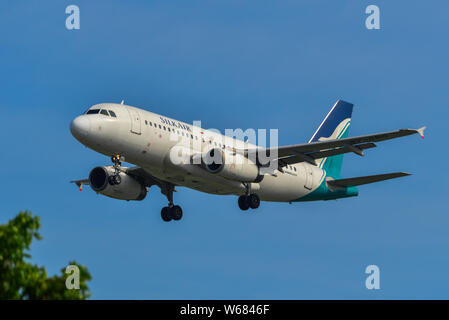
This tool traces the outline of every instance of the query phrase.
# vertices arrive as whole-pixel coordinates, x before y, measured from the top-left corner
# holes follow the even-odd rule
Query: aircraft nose
[[[90,128],[90,120],[84,115],[82,115],[77,117],[71,122],[70,129],[73,136],[78,139],[81,139],[87,136],[89,132]]]

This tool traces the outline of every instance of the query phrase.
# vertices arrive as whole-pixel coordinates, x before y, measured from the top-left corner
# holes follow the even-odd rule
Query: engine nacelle
[[[239,153],[232,153],[218,148],[214,148],[209,150],[202,160],[203,166],[208,172],[219,175],[227,179],[244,182],[257,182],[261,181],[261,177],[259,173],[259,167],[253,162]]]
[[[147,191],[146,187],[141,183],[129,175],[123,172],[119,173],[121,180],[120,184],[111,185],[109,181],[109,177],[115,174],[114,168],[110,166],[106,167],[97,167],[92,170],[89,175],[89,180],[91,188],[98,193],[113,198],[123,200],[142,200],[146,197]]]

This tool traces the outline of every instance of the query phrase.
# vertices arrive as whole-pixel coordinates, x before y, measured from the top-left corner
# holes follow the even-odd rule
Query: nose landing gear
[[[123,160],[124,162],[124,157],[118,154],[111,156],[111,160],[113,164],[114,170],[114,175],[110,176],[108,179],[109,184],[112,185],[117,185],[121,183],[121,178],[119,174],[121,169],[121,164]]]
[[[174,185],[166,183],[161,189],[162,193],[166,195],[169,202],[168,206],[162,208],[161,212],[161,216],[162,220],[168,222],[172,220],[176,221],[181,220],[183,214],[182,209],[179,205],[174,205],[173,202],[173,193],[175,190]]]
[[[113,176],[109,176],[108,179],[109,184],[112,185],[117,185],[121,183],[121,178],[119,174],[114,174]]]

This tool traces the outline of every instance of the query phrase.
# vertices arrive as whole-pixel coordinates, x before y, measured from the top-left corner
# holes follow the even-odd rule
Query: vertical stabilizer
[[[346,102],[342,100],[338,100],[329,112],[313,135],[309,141],[309,143],[314,142],[345,138],[348,136],[348,132],[351,121],[353,106],[353,104]],[[327,175],[335,179],[340,178],[340,174],[343,158],[343,154],[316,160],[317,165],[326,171]]]

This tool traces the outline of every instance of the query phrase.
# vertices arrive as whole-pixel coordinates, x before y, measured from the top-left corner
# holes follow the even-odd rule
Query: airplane
[[[258,208],[261,201],[282,202],[295,202],[337,199],[358,196],[357,186],[410,175],[406,171],[349,178],[342,178],[340,174],[344,153],[353,153],[363,157],[364,150],[376,147],[374,143],[418,133],[423,139],[425,127],[414,129],[405,129],[353,137],[348,137],[348,131],[351,121],[353,104],[338,99],[307,143],[283,146],[263,147],[180,121],[142,109],[120,103],[102,103],[93,105],[83,114],[73,119],[70,125],[71,134],[85,146],[111,158],[112,164],[93,168],[86,179],[70,181],[81,189],[87,184],[98,194],[121,200],[143,200],[151,186],[157,186],[167,198],[169,204],[161,209],[162,221],[179,221],[183,215],[182,207],[173,203],[173,195],[177,187],[185,187],[211,194],[238,196],[238,207],[244,211]],[[127,167],[121,165],[125,161],[134,166]]]

